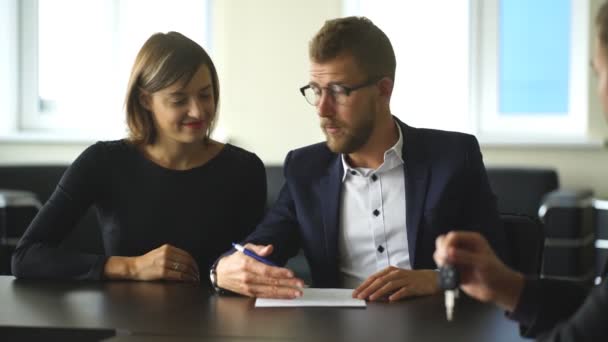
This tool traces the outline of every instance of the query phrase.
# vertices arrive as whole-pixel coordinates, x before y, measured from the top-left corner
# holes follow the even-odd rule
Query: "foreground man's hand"
[[[469,295],[481,301],[488,302],[493,302],[505,310],[513,311],[517,304],[524,285],[524,278],[522,274],[507,267],[495,254],[485,238],[478,233],[468,232],[451,232],[446,235],[438,237],[436,241],[436,250],[434,254],[434,259],[438,266],[448,263],[456,267],[460,273],[460,288]]]

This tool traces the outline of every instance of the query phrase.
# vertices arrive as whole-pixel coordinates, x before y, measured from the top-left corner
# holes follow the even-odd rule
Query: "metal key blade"
[[[457,289],[455,290],[446,290],[445,289],[444,294],[446,313],[446,317],[448,321],[452,321],[455,303],[455,301],[458,295],[458,291]]]

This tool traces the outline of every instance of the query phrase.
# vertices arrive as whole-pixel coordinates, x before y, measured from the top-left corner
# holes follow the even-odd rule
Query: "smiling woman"
[[[126,114],[130,132],[128,139],[99,142],[85,150],[66,172],[54,193],[26,231],[13,256],[12,270],[16,277],[26,278],[114,279],[200,281],[199,269],[207,269],[220,254],[230,247],[231,242],[241,240],[252,230],[263,215],[266,197],[265,171],[262,162],[255,154],[229,144],[222,144],[209,138],[215,121],[219,92],[218,76],[214,64],[202,47],[179,32],[156,33],[148,39],[138,54],[131,73],[126,100]],[[62,249],[58,247],[90,205],[97,208],[106,255],[93,255]]]
[[[205,65],[201,65],[190,81],[172,85],[153,94],[142,90],[140,100],[148,111],[154,114],[154,122],[160,127],[158,139],[171,139],[184,142],[200,139],[202,133],[207,142],[212,125],[216,121],[215,112],[214,93],[209,68]],[[183,112],[189,113],[185,118]]]
[[[137,56],[130,78],[126,100],[127,120],[130,131],[130,140],[153,160],[160,164],[168,167],[189,168],[192,163],[199,164],[210,157],[208,153],[193,153],[195,160],[188,160],[186,165],[172,165],[170,160],[162,160],[166,157],[165,148],[174,149],[174,145],[181,145],[200,141],[215,154],[219,145],[211,142],[209,138],[217,118],[216,109],[220,95],[216,68],[210,57],[198,44],[177,32],[170,32],[166,34],[157,33],[148,39]]]

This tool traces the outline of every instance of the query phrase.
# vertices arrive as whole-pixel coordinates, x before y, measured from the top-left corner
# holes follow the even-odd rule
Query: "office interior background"
[[[136,53],[148,36],[158,31],[178,30],[202,44],[212,57],[219,71],[221,94],[217,138],[256,152],[267,165],[279,165],[289,150],[323,140],[315,110],[302,97],[297,89],[308,82],[308,42],[325,20],[351,14],[367,15],[384,29],[395,45],[398,66],[392,111],[407,123],[416,126],[465,131],[479,137],[486,165],[555,168],[563,188],[593,188],[596,197],[608,198],[608,154],[605,147],[608,130],[596,94],[595,77],[588,63],[593,53],[594,15],[601,0],[433,0],[429,1],[349,0],[185,0],[173,1],[101,0],[78,1],[58,0],[0,0],[0,165],[47,164],[69,164],[94,141],[125,137],[122,100],[129,71]],[[507,94],[510,87],[528,74],[552,86],[539,92],[531,85],[528,99],[538,100],[545,91],[541,104],[525,106],[525,94]],[[527,53],[508,55],[516,49],[525,49]],[[528,34],[530,28],[539,28],[538,35]],[[518,44],[518,37],[527,37],[531,40]]]

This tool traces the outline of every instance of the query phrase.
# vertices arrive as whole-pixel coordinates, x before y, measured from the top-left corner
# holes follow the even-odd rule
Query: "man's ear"
[[[151,96],[149,93],[144,90],[140,88],[139,91],[139,101],[141,106],[147,110],[151,112],[151,100],[152,102]]]
[[[380,96],[385,97],[388,99],[391,97],[394,85],[394,81],[388,77],[385,77],[378,81],[378,85],[379,91]]]
[[[393,86],[395,83],[391,79],[387,77],[383,77],[379,82],[378,80],[378,95],[380,95],[380,97],[381,101],[385,103],[389,103],[391,99],[391,95],[393,94]]]

